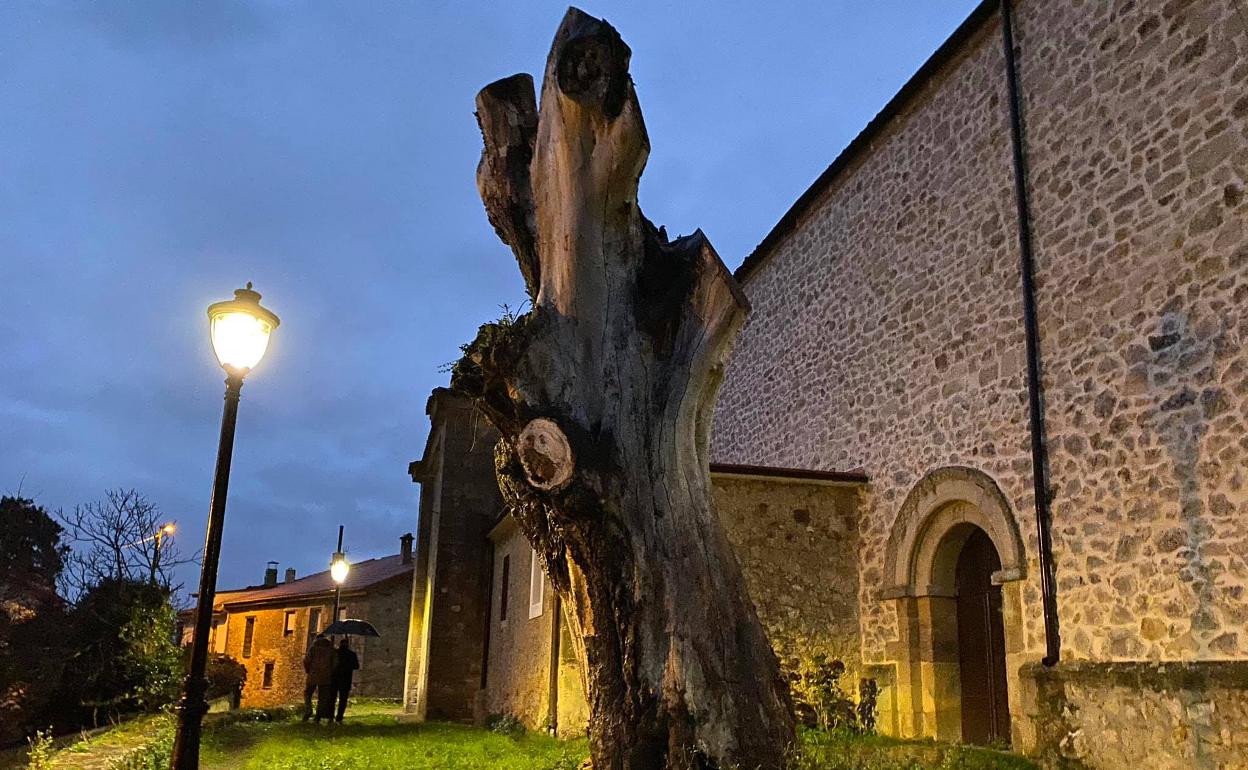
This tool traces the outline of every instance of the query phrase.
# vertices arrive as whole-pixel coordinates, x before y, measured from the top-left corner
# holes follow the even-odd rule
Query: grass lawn
[[[212,715],[205,726],[201,759],[203,770],[436,770],[576,770],[589,755],[585,739],[565,742],[535,733],[505,735],[466,725],[406,720],[394,703],[364,701],[352,706],[344,725],[305,723],[293,716],[298,709],[259,710]],[[883,737],[807,732],[802,735],[802,753],[793,760],[792,770],[1037,770],[1033,763],[1016,755],[977,748],[923,741],[905,741]],[[61,749],[52,759],[53,770],[113,770],[118,767],[145,768],[166,766],[173,730],[172,715],[139,718]],[[146,741],[152,745],[139,756],[133,753]],[[119,765],[122,755],[131,755],[132,761]],[[15,762],[8,767],[25,767]]]
[[[341,725],[319,725],[297,721],[251,721],[215,727],[205,734],[201,765],[206,770],[360,770],[380,768],[391,770],[450,770],[492,768],[503,770],[575,770],[588,755],[587,741],[562,742],[537,733],[511,737],[464,725],[428,722],[420,723],[402,720],[393,708],[363,705],[348,712],[347,720]]]

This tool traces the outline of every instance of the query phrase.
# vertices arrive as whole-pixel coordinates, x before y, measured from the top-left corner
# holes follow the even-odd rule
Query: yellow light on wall
[[[259,304],[261,295],[252,289],[252,285],[249,281],[246,288],[235,290],[235,299],[216,303],[209,307],[210,335],[214,352],[220,364],[227,372],[237,375],[245,374],[257,365],[266,352],[270,336],[280,323],[276,315]]]
[[[333,556],[330,570],[332,579],[339,584],[343,583],[347,577],[349,572],[350,566],[342,552],[336,552]]]

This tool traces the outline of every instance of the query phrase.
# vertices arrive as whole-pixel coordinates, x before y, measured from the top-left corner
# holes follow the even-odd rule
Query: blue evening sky
[[[196,2],[186,1],[0,2],[0,493],[22,493],[53,509],[101,497],[108,487],[137,487],[177,521],[184,551],[202,545],[220,415],[223,382],[207,340],[205,307],[250,279],[282,321],[269,352],[243,390],[220,579],[222,589],[257,582],[270,558],[305,574],[325,567],[340,522],[355,560],[397,552],[399,534],[416,529],[418,489],[406,476],[407,463],[421,454],[427,429],[425,397],[448,377],[439,370],[503,303],[520,304],[524,295],[511,253],[494,236],[476,194],[474,172],[481,145],[472,102],[481,85],[522,70],[539,75],[565,5],[555,2]],[[632,70],[653,147],[640,192],[644,212],[674,235],[702,227],[731,267],[736,267],[799,195],[970,12],[974,0],[818,0],[810,2],[603,2],[583,6],[613,23],[633,50]]]

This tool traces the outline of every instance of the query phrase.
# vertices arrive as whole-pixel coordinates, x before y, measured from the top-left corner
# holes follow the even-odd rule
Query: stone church
[[[870,679],[879,687],[879,729],[887,734],[1010,745],[1059,767],[1248,768],[1248,123],[1248,7],[1240,0],[985,0],[788,211],[735,273],[753,307],[734,349],[717,406],[711,469],[717,506],[773,645],[783,661],[826,652],[847,662],[854,682]],[[422,486],[405,696],[409,709],[428,718],[470,719],[503,712],[566,735],[583,729],[586,709],[559,602],[500,503],[492,478],[492,431],[469,404],[446,390],[429,398],[430,442],[410,472]]]

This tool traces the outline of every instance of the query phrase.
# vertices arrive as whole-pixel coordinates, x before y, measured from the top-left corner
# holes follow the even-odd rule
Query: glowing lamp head
[[[215,303],[208,308],[210,323],[210,335],[214,352],[221,366],[231,374],[244,375],[257,365],[266,352],[270,335],[280,322],[276,315],[259,304],[261,295],[252,289],[252,285],[249,281],[246,288],[235,290],[233,300]]]
[[[174,523],[171,522],[166,524],[161,528],[161,532],[165,535],[172,535],[176,531],[176,527]]]
[[[330,571],[333,581],[339,584],[343,583],[347,577],[349,572],[350,566],[346,559],[344,554],[340,552],[335,552],[331,561]]]

